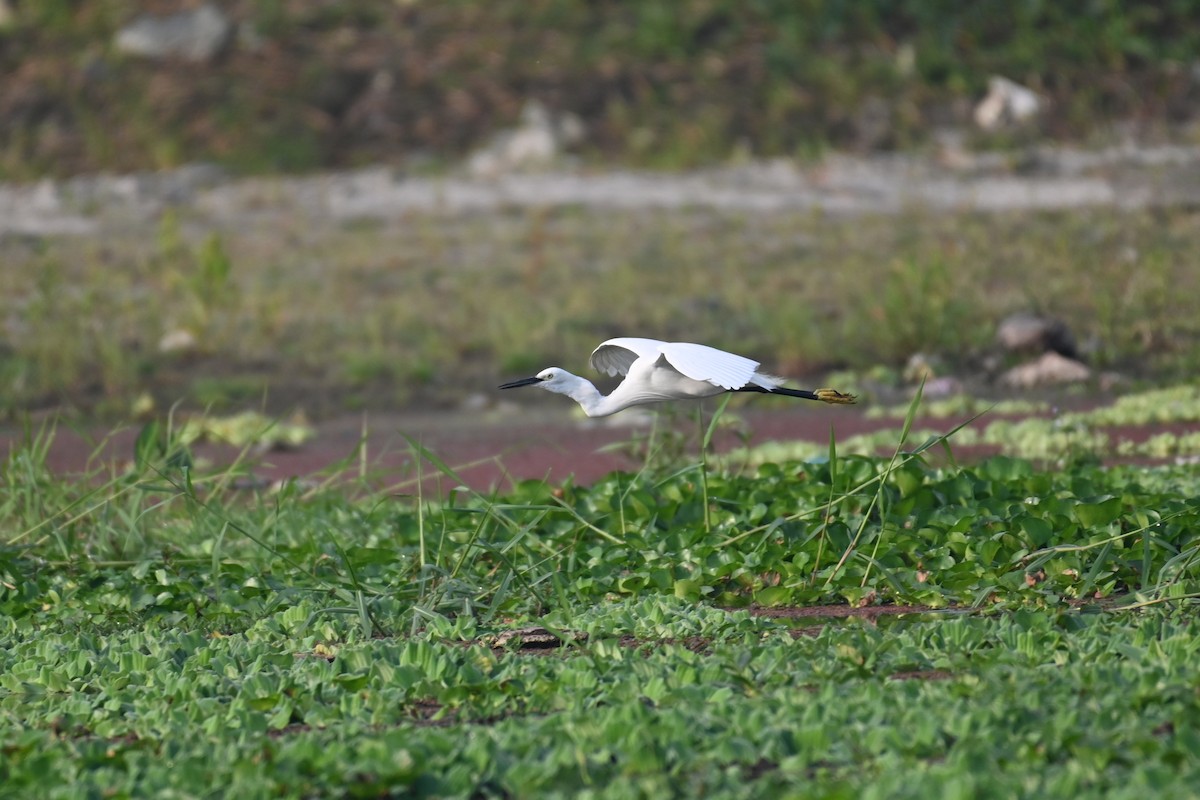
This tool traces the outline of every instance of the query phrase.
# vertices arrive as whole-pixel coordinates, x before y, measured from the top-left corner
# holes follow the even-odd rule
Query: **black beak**
[[[503,384],[498,387],[500,389],[509,389],[532,385],[542,382],[542,378],[535,376]]]

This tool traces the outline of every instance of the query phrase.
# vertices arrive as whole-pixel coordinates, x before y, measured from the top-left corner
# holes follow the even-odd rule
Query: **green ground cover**
[[[1083,459],[1049,471],[1002,456],[967,466],[926,462],[942,437],[890,458],[842,456],[832,443],[821,458],[730,473],[700,461],[663,461],[583,487],[527,482],[501,497],[458,490],[443,499],[367,482],[257,493],[233,490],[230,474],[192,475],[185,453],[149,433],[140,442],[141,469],[66,482],[44,469],[45,434],[12,454],[3,467],[0,513],[0,791],[17,796],[499,796],[1114,797],[1186,795],[1200,777],[1194,598],[1200,591],[1200,467],[1102,467]],[[875,620],[772,617],[750,612],[819,604],[859,607],[912,602],[931,610]],[[557,635],[563,646],[539,655],[495,635],[534,623]],[[453,469],[422,451],[427,469],[454,484]]]
[[[1099,462],[1138,459],[1193,461],[1200,457],[1200,432],[1192,428],[1200,418],[1200,386],[1185,384],[1124,395],[1087,411],[1060,412],[1048,402],[1021,400],[991,401],[962,394],[922,405],[923,418],[981,418],[954,434],[956,447],[981,447],[986,451],[1049,463],[1087,459]],[[722,457],[732,467],[817,457],[827,448],[824,442],[798,440],[772,441],[749,447],[738,448]],[[840,452],[873,455],[890,449],[894,442],[894,431],[887,429],[846,437],[840,444]],[[903,406],[876,406],[865,411],[869,418],[903,418],[908,410]],[[933,428],[913,430],[912,437],[919,440],[939,435]],[[1147,432],[1143,426],[1169,425],[1176,429]]]

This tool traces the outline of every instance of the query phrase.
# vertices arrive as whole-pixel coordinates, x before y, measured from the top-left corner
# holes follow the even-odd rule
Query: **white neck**
[[[615,413],[632,404],[625,401],[615,392],[607,396],[601,394],[590,381],[563,371],[562,376],[553,383],[543,383],[541,387],[548,391],[566,395],[577,402],[588,417],[604,417]]]

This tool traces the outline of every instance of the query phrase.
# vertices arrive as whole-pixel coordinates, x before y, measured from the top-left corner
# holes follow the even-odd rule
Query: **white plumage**
[[[704,345],[681,342],[665,342],[647,338],[621,337],[602,342],[591,354],[590,363],[594,369],[612,376],[625,375],[623,382],[608,396],[601,395],[592,383],[557,367],[549,367],[532,377],[504,384],[501,389],[532,385],[570,397],[578,402],[589,417],[600,417],[610,415],[628,407],[677,399],[698,399],[730,391],[744,391],[778,394],[838,404],[855,403],[855,397],[828,388],[815,391],[789,389],[781,386],[784,379],[758,372],[760,362]]]

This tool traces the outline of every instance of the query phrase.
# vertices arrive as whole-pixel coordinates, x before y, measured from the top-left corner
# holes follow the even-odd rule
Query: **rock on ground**
[[[530,100],[522,111],[519,126],[496,135],[488,145],[470,156],[467,166],[472,175],[485,177],[497,175],[523,168],[549,165],[560,156],[565,147],[579,142],[584,136],[583,122],[571,114],[554,115],[539,102]]]
[[[115,39],[116,49],[120,52],[155,59],[179,58],[194,62],[206,62],[215,57],[229,41],[233,30],[232,22],[220,9],[209,2],[194,9],[163,16],[143,14],[117,32]]]
[[[1006,318],[997,326],[996,341],[1005,351],[1016,353],[1039,353],[1049,351],[1055,352],[1072,359],[1077,358],[1078,352],[1074,337],[1066,325],[1062,321],[1028,313],[1017,313]]]
[[[982,130],[994,130],[1005,126],[1018,125],[1035,118],[1042,108],[1042,101],[1035,92],[1002,76],[994,76],[989,79],[989,90],[987,96],[975,107],[974,118],[976,123]]]
[[[1080,362],[1066,357],[1054,352],[1047,352],[1035,360],[1013,367],[1001,376],[1001,383],[1012,388],[1028,389],[1036,387],[1083,382],[1091,378],[1091,370]]]

